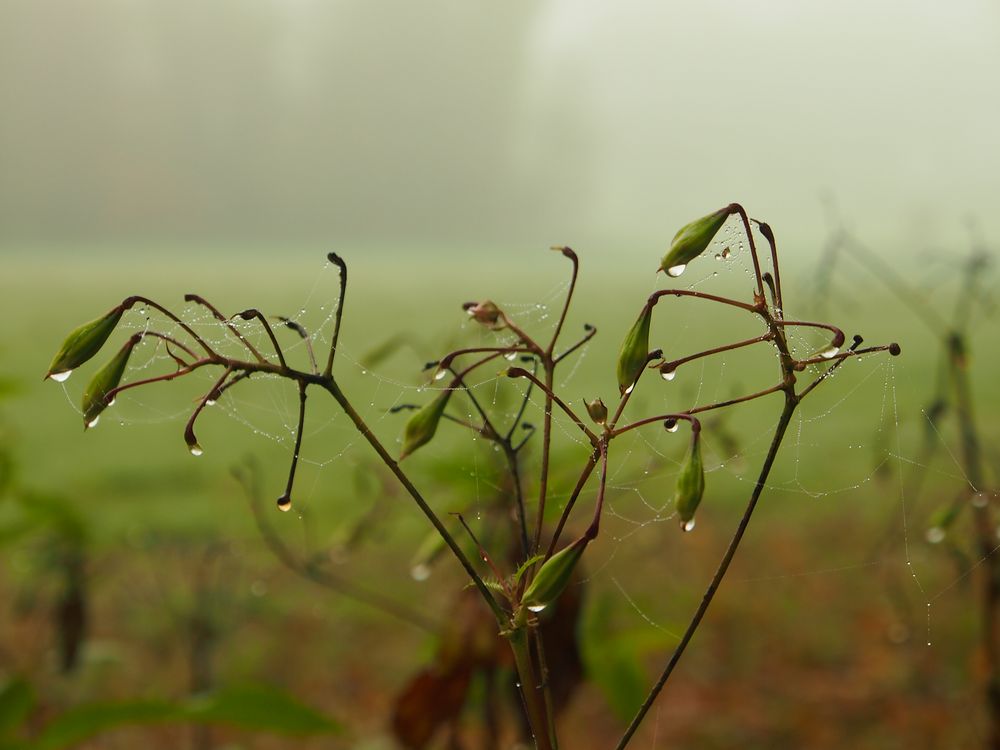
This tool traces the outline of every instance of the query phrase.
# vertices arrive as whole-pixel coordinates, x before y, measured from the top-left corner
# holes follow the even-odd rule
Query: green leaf
[[[0,690],[0,737],[7,736],[24,722],[34,703],[34,696],[32,687],[27,681],[19,676],[8,681]]]
[[[251,731],[263,731],[287,735],[323,734],[342,731],[340,725],[331,718],[304,705],[285,692],[265,686],[245,686],[227,688],[178,703],[150,700],[87,704],[71,709],[55,719],[45,727],[31,750],[59,750],[72,747],[95,735],[124,725],[166,723],[224,724]]]
[[[631,639],[621,637],[612,626],[611,615],[616,607],[610,595],[603,595],[589,609],[583,623],[583,658],[587,674],[600,688],[613,712],[623,721],[630,720],[645,698],[648,690],[647,681],[638,653]]]
[[[223,689],[202,698],[194,699],[187,709],[186,715],[192,720],[204,723],[222,723],[245,729],[295,735],[301,735],[339,732],[343,729],[337,722],[300,702],[288,693],[271,687],[248,685]]]
[[[122,725],[159,723],[183,719],[183,711],[176,705],[163,701],[129,701],[125,702],[87,704],[69,710],[56,718],[44,728],[34,744],[34,750],[59,750],[72,747],[97,734]]]
[[[530,557],[520,565],[514,574],[513,579],[515,583],[519,582],[521,578],[528,569],[537,562],[544,559],[544,554],[537,554]]]

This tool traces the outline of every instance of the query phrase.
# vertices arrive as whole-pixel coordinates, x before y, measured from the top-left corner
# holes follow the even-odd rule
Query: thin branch
[[[663,671],[617,745],[615,750],[623,750],[628,744],[638,727],[670,677],[708,609],[728,569],[744,535],[763,489],[797,403],[794,396],[786,392],[786,401],[763,465],[743,516],[711,581],[703,597],[686,630]]]
[[[277,505],[280,510],[285,511],[291,509],[291,495],[303,437],[306,400],[307,398],[306,387],[305,383],[299,383],[299,409],[295,443],[285,491],[277,500]]]
[[[569,348],[553,359],[553,363],[557,364],[577,350],[591,340],[597,334],[597,329],[592,325],[584,323],[585,335]]]
[[[559,251],[566,257],[569,258],[572,264],[572,273],[569,288],[556,326],[549,344],[545,352],[547,358],[551,359],[554,349],[567,315],[569,307],[571,303],[577,279],[579,267],[578,255],[569,247],[554,247],[551,249]]]
[[[270,325],[262,313],[258,309],[250,308],[237,314],[241,319],[248,321],[256,319],[260,322],[269,338],[276,353],[280,364],[284,369],[287,365],[282,350]]]
[[[262,362],[266,360],[260,353],[233,325],[231,321],[218,310],[215,306],[199,295],[191,293],[184,295],[185,302],[193,302],[202,306],[209,310],[215,319],[223,324],[247,349],[257,360]]]
[[[345,299],[347,282],[347,267],[345,262],[340,256],[332,252],[328,254],[328,261],[338,266],[340,272],[339,275],[340,293],[337,302],[335,317],[334,333],[332,338],[328,360],[323,374],[327,377],[331,377],[334,360],[338,345]]]

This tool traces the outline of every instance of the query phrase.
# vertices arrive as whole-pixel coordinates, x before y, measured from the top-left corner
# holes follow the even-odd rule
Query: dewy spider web
[[[870,358],[836,373],[839,389],[829,389],[830,403],[816,401],[817,411],[800,411],[779,461],[792,467],[767,483],[768,490],[787,503],[787,496],[813,500],[845,496],[866,488],[889,463],[901,474],[914,462],[903,454],[894,363]],[[609,480],[609,532],[588,569],[587,584],[621,598],[624,611],[633,611],[646,625],[671,634],[674,629],[666,626],[684,616],[683,608],[650,603],[650,594],[631,582],[628,569],[615,562],[620,553],[628,566],[631,548],[657,543],[681,545],[673,523],[671,484],[683,446],[668,434],[636,430],[618,452]],[[367,389],[365,418],[378,433],[398,434],[404,421],[391,411],[405,403],[423,403],[441,387],[415,365],[410,373],[394,362],[391,366],[365,364],[369,342],[356,319],[349,318],[343,345],[339,347],[338,368],[350,368],[353,379]],[[296,439],[297,398],[287,382],[260,374],[243,386],[228,391],[212,408],[236,422],[240,428],[291,452]],[[747,418],[734,417],[736,426],[705,424],[706,469],[712,486],[724,476],[737,485],[752,483],[752,466],[766,451],[773,413],[761,422],[756,405],[746,405]],[[752,377],[742,350],[683,365],[673,382],[663,383],[651,400],[671,411],[728,397],[731,391],[754,390],[732,386],[733,377]],[[831,444],[827,422],[840,410],[866,414],[867,428],[851,432],[853,442],[889,426],[894,447],[882,459],[816,479],[801,468],[806,460]],[[335,415],[327,420],[309,420],[304,433],[302,464],[313,468],[313,481],[298,487],[297,508],[320,506],[328,499],[323,474],[357,458],[358,436],[343,426],[343,417]],[[275,323],[286,357],[302,364],[308,360],[307,341],[321,360],[333,325],[334,305],[327,300],[337,281],[328,264],[290,320],[310,332],[307,340]],[[735,286],[753,284],[742,241],[730,225],[703,261],[688,270],[681,288],[697,289],[728,280]],[[983,560],[935,591],[924,587],[910,551],[921,538],[900,483],[898,502],[904,545],[904,562],[927,609],[927,633],[930,642],[932,603],[948,593]],[[696,305],[677,305],[669,312],[670,325],[653,344],[681,357],[717,320],[703,321]],[[728,583],[808,579],[815,576],[865,576],[875,567],[898,564],[894,559],[869,561],[862,550],[854,557],[848,556],[836,566],[732,577]],[[477,441],[457,452],[444,446],[436,456],[460,457],[476,488],[466,509],[477,519],[483,491],[498,489],[483,468],[490,448]],[[191,412],[187,402],[172,411],[134,391],[124,394],[113,415],[121,421],[181,421]],[[182,317],[203,337],[221,350],[240,351],[240,341],[204,307],[191,302]],[[566,283],[557,283],[540,303],[500,304],[522,327],[534,329],[548,325],[549,309],[565,294]],[[149,357],[134,359],[125,381],[145,378],[172,363],[166,345],[149,343]],[[499,380],[487,378],[470,385],[474,393],[508,420],[516,417],[516,398],[505,408]],[[451,335],[466,345],[511,344],[512,338],[486,333],[464,321]],[[789,344],[802,355],[822,348],[827,340],[813,329],[789,330]],[[575,365],[560,372],[560,385],[572,390],[577,380],[587,380],[588,353],[594,344],[585,344],[577,354]],[[588,447],[570,422],[558,413],[554,420],[556,440],[580,451]],[[256,322],[236,319],[232,324],[258,351],[269,352],[269,340]],[[125,321],[127,332],[144,330],[156,313],[138,307]],[[855,399],[871,395],[879,392],[878,410],[852,409]],[[544,401],[537,392],[530,399],[525,419],[537,421]],[[716,507],[712,522],[731,526],[734,507]],[[603,337],[617,343],[621,333],[593,319]],[[472,419],[473,409],[457,399],[453,403],[456,416]],[[554,487],[553,498],[557,511],[571,489]],[[214,375],[198,376],[201,390],[210,389]],[[581,495],[581,508],[593,503],[593,489]],[[601,373],[598,382],[608,389],[610,373]],[[602,395],[594,392],[578,392],[577,400]],[[178,326],[167,325],[164,332],[181,336]],[[733,443],[730,432],[742,436]]]

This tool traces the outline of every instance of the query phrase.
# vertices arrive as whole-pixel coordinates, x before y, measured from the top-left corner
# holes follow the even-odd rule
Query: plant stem
[[[1000,567],[994,554],[996,548],[993,523],[988,505],[973,504],[977,551],[984,561],[981,585],[981,637],[987,672],[984,698],[988,714],[989,728],[985,747],[991,750],[1000,750],[1000,637],[998,610],[1000,606]],[[970,386],[966,369],[958,362],[952,360],[951,368],[956,397],[957,416],[959,423],[964,467],[967,479],[975,493],[985,491],[981,448],[974,420]]]
[[[395,476],[445,541],[472,581],[500,624],[507,623],[508,617],[459,545],[415,486],[371,430],[346,397],[332,377],[322,380],[320,385],[331,394],[359,431],[376,452],[386,466]]]
[[[716,592],[727,572],[742,539],[763,489],[792,416],[799,401],[790,387],[785,393],[785,403],[768,451],[744,514],[712,579],[704,594],[700,604],[666,666],[662,673],[617,745],[615,750],[622,750],[626,747],[659,694],[668,680],[708,609]]]
[[[517,616],[513,629],[508,635],[515,661],[515,665],[520,685],[520,691],[524,701],[526,713],[537,750],[554,750],[548,725],[548,717],[544,702],[544,697],[539,685],[532,660],[528,638],[527,611],[522,609]]]

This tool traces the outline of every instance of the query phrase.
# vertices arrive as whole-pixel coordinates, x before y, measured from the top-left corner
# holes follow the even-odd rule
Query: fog
[[[985,237],[1000,237],[994,202],[1000,194],[1000,7],[988,0],[947,3],[869,1],[740,3],[553,0],[549,2],[380,2],[141,0],[2,0],[0,18],[0,244],[8,249],[84,243],[141,250],[147,243],[284,245],[352,243],[372,248],[443,247],[477,250],[583,242],[614,252],[658,253],[680,223],[737,199],[805,253],[814,252],[827,229],[830,206],[869,241],[897,248],[964,243],[967,219],[975,216]]]

